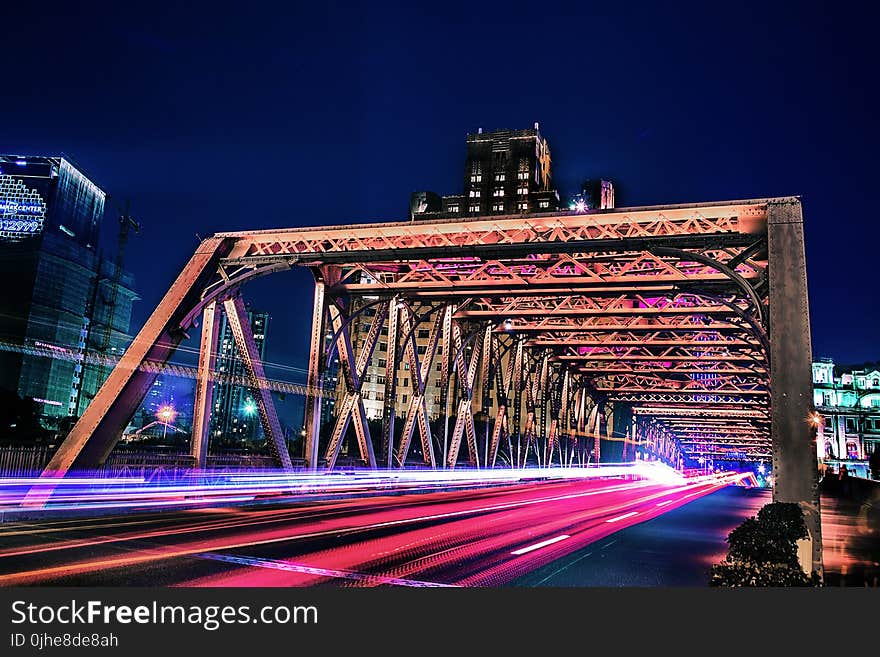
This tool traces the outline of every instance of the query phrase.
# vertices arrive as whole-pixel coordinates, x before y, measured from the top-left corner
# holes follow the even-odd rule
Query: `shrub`
[[[799,566],[792,566],[787,564],[765,563],[758,563],[751,561],[738,561],[725,561],[712,567],[710,586],[717,587],[800,587],[817,585],[816,576],[808,577]]]
[[[808,536],[802,510],[796,503],[771,503],[763,507],[756,516],[746,520],[730,533],[727,540],[729,547],[728,554],[724,561],[712,567],[709,586],[805,586],[818,585],[819,579],[815,573],[809,576],[802,569],[798,559],[797,541]]]

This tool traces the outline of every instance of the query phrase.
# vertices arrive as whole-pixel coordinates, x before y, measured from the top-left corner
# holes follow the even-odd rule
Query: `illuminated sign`
[[[28,214],[41,215],[45,212],[45,207],[41,201],[37,202],[32,201],[28,202],[24,202],[8,199],[0,199],[0,213],[5,214]]]
[[[26,186],[23,181],[12,176],[0,175],[0,239],[14,240],[40,233],[43,228],[46,212],[46,205],[42,198],[37,191]]]

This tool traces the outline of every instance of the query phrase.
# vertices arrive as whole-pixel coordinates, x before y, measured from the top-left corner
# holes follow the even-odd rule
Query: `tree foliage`
[[[730,533],[727,540],[729,547],[728,554],[724,561],[712,567],[710,579],[710,586],[810,586],[819,583],[816,574],[809,576],[802,570],[798,557],[797,541],[809,535],[800,506],[792,503],[771,503],[763,507],[755,517],[748,518]]]
[[[758,563],[753,561],[737,560],[726,560],[720,564],[713,566],[711,574],[710,586],[717,587],[801,587],[817,585],[815,573],[812,577],[806,575],[799,565],[793,566],[788,564],[770,563]]]
[[[0,388],[0,441],[6,441],[23,444],[35,443],[45,439],[48,432],[40,425],[39,405],[33,399],[20,397],[14,392]]]

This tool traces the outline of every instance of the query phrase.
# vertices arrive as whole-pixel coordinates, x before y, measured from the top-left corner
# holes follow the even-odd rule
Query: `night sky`
[[[202,237],[217,231],[406,219],[410,191],[428,189],[444,194],[461,193],[465,133],[502,128],[525,128],[538,120],[553,152],[555,181],[563,195],[572,194],[584,178],[604,176],[615,180],[618,206],[800,195],[804,203],[814,354],[852,363],[880,359],[877,258],[880,223],[874,203],[878,177],[876,20],[855,3],[789,3],[792,9],[761,3],[657,3],[443,2],[427,7],[374,3],[245,3],[235,10],[216,2],[182,8],[166,3],[33,3],[17,1],[0,5],[3,74],[0,86],[0,153],[70,155],[121,204],[128,198],[144,230],[130,240],[126,267],[135,274],[140,295],[131,327],[139,328]],[[308,274],[293,271],[245,287],[246,298],[272,312],[268,361],[305,368],[312,286]],[[276,368],[269,375],[303,382],[302,371]],[[111,247],[117,230],[109,220],[101,241]]]

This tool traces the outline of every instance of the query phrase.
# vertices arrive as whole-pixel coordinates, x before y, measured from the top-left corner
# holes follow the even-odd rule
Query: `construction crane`
[[[107,316],[103,326],[103,331],[98,340],[93,340],[92,336],[102,279],[101,272],[103,259],[99,259],[91,305],[88,312],[90,319],[85,345],[84,362],[92,343],[98,346],[93,350],[102,356],[108,356],[112,339],[112,332],[115,315],[120,283],[123,270],[125,252],[130,233],[132,229],[137,234],[142,226],[130,215],[129,209],[130,205],[127,201],[125,208],[120,214],[118,219],[119,227],[116,255],[114,266],[110,279],[109,297],[103,300],[107,310]],[[107,366],[99,363],[96,368],[98,387],[102,384],[107,372]],[[85,381],[81,378],[74,413],[78,414]]]
[[[116,258],[111,280],[110,297],[106,302],[109,312],[104,328],[104,333],[98,351],[105,356],[109,350],[112,336],[112,327],[115,316],[119,285],[123,269],[125,251],[131,229],[137,234],[140,230],[140,224],[133,219],[129,213],[129,204],[127,201],[125,210],[119,217],[119,228]],[[102,365],[99,371],[99,380],[104,378],[104,369]]]

